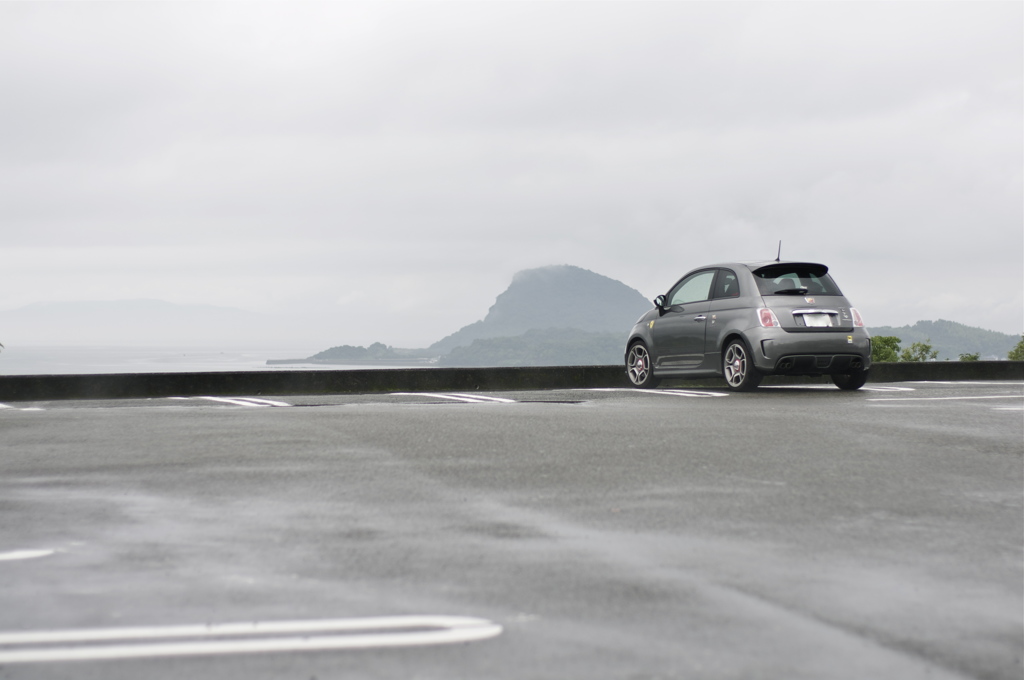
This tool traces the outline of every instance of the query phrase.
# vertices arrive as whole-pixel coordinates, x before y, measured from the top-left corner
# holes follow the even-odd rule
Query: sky
[[[325,319],[332,343],[423,347],[482,317],[519,270],[554,264],[572,264],[621,281],[653,299],[692,268],[721,261],[774,260],[781,240],[783,259],[824,262],[871,327],[942,318],[1005,333],[1024,332],[1024,3],[1016,2],[478,2],[2,2],[0,13],[0,312],[40,302],[151,299]]]

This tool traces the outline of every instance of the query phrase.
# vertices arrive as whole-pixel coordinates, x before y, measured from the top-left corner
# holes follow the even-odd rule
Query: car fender
[[[624,358],[628,357],[629,349],[632,344],[638,340],[642,340],[652,354],[655,350],[651,330],[659,315],[657,308],[654,308],[640,318],[634,326],[629,335],[625,345]]]
[[[705,336],[705,354],[721,354],[728,341],[733,337],[741,337],[750,346],[749,330],[759,326],[752,300],[746,298],[737,300],[727,306],[718,300],[713,304],[709,313],[708,324]]]

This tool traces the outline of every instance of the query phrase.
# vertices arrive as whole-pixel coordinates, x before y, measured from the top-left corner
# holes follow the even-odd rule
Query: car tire
[[[626,365],[626,373],[631,383],[638,388],[647,389],[656,387],[660,380],[653,376],[650,354],[644,342],[638,340],[630,346],[627,354]]]
[[[723,374],[730,389],[734,391],[749,391],[757,388],[764,375],[755,367],[749,351],[745,342],[739,339],[734,339],[727,344],[722,355]]]
[[[868,371],[864,370],[860,370],[847,374],[835,374],[831,376],[833,383],[842,390],[856,390],[860,388],[866,383],[868,376]]]

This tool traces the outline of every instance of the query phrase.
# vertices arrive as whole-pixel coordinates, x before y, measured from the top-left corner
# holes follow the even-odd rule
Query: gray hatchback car
[[[856,390],[865,384],[871,364],[871,340],[860,313],[848,303],[822,263],[772,261],[757,263],[725,263],[702,267],[687,274],[667,292],[654,300],[655,307],[637,321],[627,340],[625,359],[628,378],[637,388],[655,387],[662,378],[723,376],[732,390],[745,391],[756,388],[766,374],[829,376],[840,389]]]

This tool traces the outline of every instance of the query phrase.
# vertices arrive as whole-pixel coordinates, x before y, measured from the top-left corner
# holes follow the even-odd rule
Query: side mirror
[[[665,295],[659,295],[653,300],[654,304],[659,310],[663,310],[665,307],[666,299]]]

